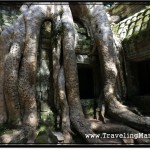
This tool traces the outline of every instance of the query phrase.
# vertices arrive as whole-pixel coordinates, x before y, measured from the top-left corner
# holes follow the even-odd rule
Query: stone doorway
[[[83,67],[78,67],[78,71],[79,85],[80,99],[93,99],[95,97],[94,94],[94,88],[93,73],[92,68],[87,66],[81,66]]]
[[[130,65],[129,72],[127,80],[128,86],[128,98],[129,102],[130,102],[137,107],[138,107],[141,112],[146,115],[148,114],[149,116],[150,111],[149,106],[150,108],[150,60],[149,59],[145,60],[136,62],[130,62]]]
[[[139,83],[139,94],[142,95],[149,95],[150,97],[150,60],[147,60],[145,61],[140,62],[136,65],[138,65],[138,75],[139,81],[138,79]]]

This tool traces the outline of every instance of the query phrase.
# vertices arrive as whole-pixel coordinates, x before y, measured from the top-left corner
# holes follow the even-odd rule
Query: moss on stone
[[[147,15],[143,18],[145,19],[142,21],[147,23],[150,17],[149,15]]]
[[[138,13],[137,13],[132,16],[131,16],[123,21],[122,21],[116,25],[111,29],[113,29],[113,33],[118,34],[122,40],[123,46],[125,50],[126,53],[129,53],[126,55],[132,54],[136,51],[137,47],[136,45],[141,46],[137,43],[143,43],[143,41],[147,41],[148,38],[150,38],[149,34],[150,32],[150,21],[149,16],[150,18],[150,12],[149,8],[144,10],[143,10]]]
[[[125,8],[124,9],[124,5],[114,5],[114,7],[112,9],[112,14],[114,14],[114,15],[122,13],[122,12]]]
[[[142,27],[141,30],[143,31],[147,29],[147,23],[142,23]]]
[[[46,112],[41,112],[40,115],[41,115],[40,124],[44,126],[49,126],[53,131],[54,127],[54,121],[55,123],[54,118],[52,111],[48,112],[44,111]]]
[[[87,33],[86,28],[85,28],[80,24],[76,23],[74,24],[78,34],[79,40],[78,42],[75,50],[79,52],[80,51],[82,53],[87,53],[87,50],[90,51],[91,45],[91,40]]]
[[[7,5],[3,6],[5,5],[0,5],[0,33],[2,30],[2,26],[5,25],[9,26],[13,24],[17,19],[18,17],[21,13],[19,9],[20,8],[17,8],[11,5]]]
[[[115,24],[114,26],[113,24],[112,30],[114,34],[117,34],[118,33],[119,25],[119,24]]]
[[[147,9],[145,15],[150,15],[150,6],[147,6]]]
[[[86,118],[93,117],[94,113],[94,101],[95,103],[94,99],[83,99],[82,98],[81,103],[83,110],[84,114]]]
[[[123,3],[115,4],[113,7],[108,10],[109,11],[111,15],[118,15],[122,17],[128,17],[136,13],[137,12],[141,11],[143,9],[148,8],[147,5],[140,5],[137,1],[136,3],[135,1],[133,6],[133,2],[125,2]]]
[[[150,11],[146,9],[141,11],[140,12],[135,14],[136,15],[131,16],[123,21],[122,21],[118,24],[113,27],[113,31],[115,34],[117,30],[117,34],[122,34],[122,32],[127,32],[125,37],[123,37],[123,39],[125,38],[129,39],[133,36],[140,34],[139,32],[142,32],[143,30],[147,30],[147,29],[149,26],[149,16],[148,11],[150,14]],[[124,28],[127,28],[127,30],[124,30]],[[123,35],[125,35],[124,33]],[[120,28],[117,28],[118,27]]]
[[[49,143],[49,138],[45,130],[43,131],[41,131],[39,132],[37,137],[35,141],[36,144],[44,144]]]

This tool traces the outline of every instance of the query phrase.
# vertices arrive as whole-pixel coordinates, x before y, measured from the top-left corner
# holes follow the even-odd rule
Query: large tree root
[[[28,143],[33,143],[35,138],[35,134],[36,128],[38,124],[37,110],[36,95],[35,96],[36,90],[36,80],[37,60],[37,55],[38,49],[39,37],[41,26],[43,22],[47,17],[48,14],[46,13],[47,9],[47,6],[37,5],[31,5],[31,6],[28,11],[24,13],[26,32],[25,49],[23,55],[19,79],[19,90],[20,102],[22,105],[23,112],[22,113],[23,120],[23,124],[26,135],[28,138]]]
[[[14,25],[9,27],[5,26],[2,27],[3,30],[0,36],[0,53],[1,51],[0,60],[0,124],[2,124],[6,122],[9,116],[10,120],[14,119],[13,120],[15,121],[16,117],[15,119],[11,116],[16,115],[13,113],[15,110],[10,106],[8,107],[9,103],[6,107],[5,99],[6,101],[6,97],[8,97],[4,90],[4,85],[8,85],[8,88],[12,90],[7,92],[11,95],[9,96],[15,97],[17,98],[17,93],[18,92],[14,91],[15,93],[14,94],[12,93],[13,89],[10,88],[17,88],[14,86],[16,83],[17,78],[13,80],[14,74],[16,74],[16,72],[15,70],[13,75],[12,70],[13,68],[13,71],[16,67],[12,66],[14,62],[15,65],[18,60],[18,58],[16,58],[16,56],[18,52],[20,53],[19,49],[18,48],[17,52],[13,49],[9,47],[13,47],[15,45],[11,43],[16,43],[16,42],[20,44],[20,42],[23,43],[23,41],[19,41],[22,39],[19,39],[20,35],[22,35],[23,32],[24,34],[23,20],[23,16],[20,16],[17,21]],[[15,98],[10,98],[10,103],[15,103],[11,101]],[[13,56],[10,55],[12,54],[8,54],[9,52],[12,53],[13,51]],[[12,109],[13,112],[10,112],[8,109]],[[8,79],[8,80],[8,84],[6,82],[5,82],[7,79]],[[22,31],[20,31],[19,25],[20,26]],[[9,88],[9,85],[12,86],[13,84],[13,87],[11,87]],[[17,26],[17,30],[14,29],[16,29],[15,27]],[[10,78],[12,79],[9,79],[8,78],[8,75]],[[15,101],[16,103],[18,99],[17,99]],[[7,55],[7,58],[4,57]],[[12,83],[9,81],[12,80]],[[13,38],[16,37],[16,39]],[[19,45],[22,46],[22,45],[23,44]],[[6,69],[7,67],[8,69],[8,70]],[[7,74],[7,76],[4,75]],[[19,37],[18,35],[19,32]],[[14,58],[15,60],[12,59]],[[6,113],[9,113],[9,115],[8,114]],[[18,67],[18,64],[17,65]]]
[[[109,114],[115,118],[120,120],[126,124],[136,129],[141,130],[148,132],[150,129],[150,118],[148,117],[142,117],[137,115],[130,111],[129,111],[127,107],[123,105],[117,100],[115,91],[117,78],[118,72],[116,66],[116,60],[117,60],[115,51],[113,46],[113,42],[114,42],[112,34],[110,25],[107,17],[106,12],[102,3],[98,3],[98,5],[82,5],[83,9],[87,12],[88,12],[89,21],[94,34],[94,38],[98,49],[99,56],[102,66],[101,65],[104,75],[104,98],[105,102],[108,107]]]
[[[8,123],[9,123],[16,126],[16,125],[20,125],[21,121],[20,114],[20,106],[18,96],[18,79],[20,63],[21,59],[22,51],[24,47],[25,28],[24,23],[23,15],[21,15],[17,21],[17,22],[18,23],[14,24],[13,43],[11,46],[10,51],[6,56],[5,60],[5,64],[4,68],[5,70],[4,75],[5,73],[4,80],[4,92],[7,109],[8,117]]]
[[[99,139],[87,139],[85,136],[86,133],[92,134],[93,132],[90,128],[86,120],[85,119],[82,109],[79,96],[79,91],[78,86],[79,88],[78,81],[77,68],[75,52],[74,50],[75,46],[75,30],[74,26],[71,12],[69,6],[66,5],[62,7],[64,11],[62,15],[62,21],[64,30],[63,43],[63,52],[64,66],[64,70],[66,82],[66,86],[67,92],[68,102],[70,110],[70,118],[71,122],[74,127],[87,142],[92,143],[101,143],[101,140]]]
[[[132,141],[132,143],[139,143],[143,144],[146,143],[150,143],[150,139],[146,138],[142,138],[141,136],[141,139],[139,135],[139,137],[132,138],[132,136],[130,137],[129,135],[138,136],[138,133],[140,136],[140,132],[125,125],[117,123],[110,123],[112,122],[105,124],[102,123],[102,122],[95,120],[88,120],[90,124],[91,129],[95,132],[97,133],[101,133],[104,134],[102,133],[112,134],[116,134],[116,133],[125,135],[125,136],[129,138],[122,138],[122,142],[127,144]]]
[[[57,110],[56,118],[55,124],[59,126],[62,130],[64,135],[64,143],[71,143],[72,139],[70,126],[69,109],[66,97],[65,84],[64,70],[63,66],[61,66],[63,62],[62,59],[62,50],[61,46],[62,46],[60,34],[59,27],[60,29],[61,23],[60,16],[59,16],[55,19],[53,27],[54,36],[53,39],[53,76],[54,96],[54,101],[55,107]],[[59,117],[59,120],[56,119]]]
[[[71,125],[82,137],[86,142],[94,144],[95,143],[111,143],[112,139],[103,140],[105,139],[100,139],[86,138],[85,134],[94,134],[94,132],[105,132],[112,133],[112,131],[117,133],[128,132],[137,134],[139,132],[127,126],[112,124],[107,124],[95,123],[94,128],[93,127],[93,123],[89,124],[85,118],[82,109],[79,94],[79,87],[77,69],[75,50],[76,38],[76,33],[72,16],[69,5],[32,5],[28,8],[23,9],[23,16],[14,27],[14,33],[17,34],[11,40],[13,43],[9,52],[10,41],[6,43],[6,48],[8,52],[5,63],[5,88],[4,90],[8,113],[8,122],[14,121],[14,124],[19,124],[20,118],[22,118],[23,133],[20,134],[27,138],[27,143],[34,143],[35,133],[38,123],[36,96],[36,79],[37,57],[40,29],[44,20],[51,19],[53,22],[62,21],[62,24],[57,23],[63,28],[62,44],[60,37],[53,50],[53,70],[54,88],[56,88],[55,95],[56,103],[58,103],[58,107],[61,111],[62,121],[62,127],[65,137],[65,143],[71,142]],[[138,130],[148,132],[150,129],[150,117],[141,117],[128,110],[128,108],[120,103],[117,98],[115,91],[117,78],[118,74],[116,66],[116,56],[113,46],[113,38],[109,23],[108,22],[107,16],[102,4],[98,5],[81,5],[81,15],[87,24],[86,26],[90,25],[90,32],[95,41],[98,50],[99,58],[101,62],[101,68],[104,74],[104,101],[108,108],[109,115],[122,122]],[[149,142],[148,140],[138,139],[134,143],[145,143]],[[63,54],[63,58],[61,63],[61,49]],[[6,121],[6,113],[4,119],[0,122]],[[22,109],[16,109],[16,105],[21,108]],[[23,51],[23,45],[25,42],[25,47]],[[9,38],[13,35],[10,33]],[[1,85],[4,82],[0,82]],[[20,116],[20,110],[21,112],[21,117]],[[19,28],[24,30],[19,30]]]
[[[72,138],[71,134],[74,132],[71,131],[70,124],[69,108],[66,96],[65,85],[64,69],[63,66],[62,66],[59,72],[58,79],[58,87],[59,103],[59,107],[61,108],[62,122],[61,120],[62,125],[61,125],[64,136],[64,143],[70,143],[72,142]]]
[[[112,102],[108,104],[109,108],[108,112],[111,117],[113,117],[113,118],[118,120],[127,125],[131,126],[131,127],[143,132],[149,132],[150,130],[150,117],[148,117],[140,116],[136,114],[129,110],[127,106],[122,105],[121,103],[114,99],[116,98],[114,96],[112,99]]]

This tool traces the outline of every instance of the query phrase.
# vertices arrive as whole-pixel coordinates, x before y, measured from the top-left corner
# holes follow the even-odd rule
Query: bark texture
[[[120,103],[118,97],[117,99],[117,94],[115,90],[116,89],[116,85],[118,73],[117,66],[117,55],[113,45],[114,43],[113,36],[106,12],[102,3],[97,3],[93,5],[82,5],[84,10],[88,16],[90,22],[89,23],[92,29],[94,35],[94,39],[96,43],[98,49],[99,57],[100,60],[102,65],[101,66],[103,70],[104,76],[104,99],[108,107],[108,111],[110,115],[111,116],[136,129],[140,130],[143,128],[144,131],[149,131],[150,127],[150,118],[148,117],[142,117],[137,115],[132,112],[125,106]]]
[[[45,18],[46,17],[42,14],[42,10],[38,6],[32,6],[30,9],[30,14],[24,14],[26,24],[26,28],[25,47],[21,64],[20,74],[19,81],[19,94],[21,106],[22,110],[23,110],[22,115],[23,120],[22,121],[26,132],[27,129],[27,137],[29,137],[29,143],[34,140],[35,136],[34,133],[36,129],[38,123],[37,112],[37,106],[35,94],[36,93],[35,89],[36,83],[36,79],[37,59],[37,54],[39,37],[40,29],[42,23]],[[38,7],[39,8],[38,12],[35,13],[36,7]]]
[[[85,138],[85,134],[87,133],[92,134],[93,132],[90,128],[88,124],[85,119],[82,109],[79,96],[79,85],[78,81],[77,68],[75,52],[75,44],[74,42],[76,37],[75,36],[75,30],[72,17],[71,11],[69,7],[68,5],[62,7],[64,7],[63,11],[64,10],[62,17],[63,31],[64,31],[63,40],[63,54],[64,64],[64,68],[66,83],[66,87],[68,99],[68,103],[70,108],[70,116],[71,122],[73,125],[81,135],[86,141],[91,143],[95,143],[102,142],[98,139],[89,139]]]
[[[62,115],[62,122],[61,120],[62,126],[62,130],[64,134],[64,143],[71,143],[72,139],[71,133],[72,133],[70,125],[70,121],[69,108],[66,95],[65,84],[64,70],[63,66],[62,66],[59,72],[58,79],[58,86],[59,102],[59,106],[61,110],[60,111]]]
[[[18,77],[19,73],[21,60],[21,56],[23,51],[25,39],[25,30],[23,14],[17,21],[17,22],[14,26],[14,30],[12,44],[9,53],[7,54],[5,59],[4,74],[8,74],[4,76],[4,92],[6,105],[7,109],[8,117],[8,123],[12,123],[14,125],[20,125],[21,123],[20,111],[20,107],[18,93]]]
[[[2,32],[0,38],[0,44],[1,42],[0,47],[0,123],[1,125],[7,121],[6,105],[5,103],[4,92],[4,68],[5,56],[8,52],[12,41],[13,27],[11,28],[5,28]]]
[[[127,106],[122,104],[120,98],[125,97],[126,93],[125,85],[123,77],[122,68],[118,58],[119,56],[117,49],[114,46],[114,39],[108,19],[104,7],[102,3],[78,3],[78,5],[69,5],[69,3],[61,3],[61,4],[49,2],[47,3],[35,3],[23,5],[21,9],[22,14],[12,27],[5,27],[0,37],[0,85],[0,124],[7,122],[15,126],[21,126],[24,130],[20,130],[22,136],[18,139],[25,137],[27,138],[27,143],[34,143],[36,136],[36,130],[38,126],[38,121],[36,93],[36,83],[38,58],[37,59],[41,26],[45,20],[49,20],[53,23],[52,51],[52,63],[54,98],[50,104],[54,103],[57,111],[56,115],[60,115],[60,127],[64,135],[64,143],[69,143],[73,141],[73,132],[75,131],[88,143],[112,143],[110,139],[105,140],[94,138],[86,138],[85,134],[93,134],[98,132],[119,133],[127,132],[136,134],[140,131],[150,132],[150,118],[140,116],[130,111]],[[92,52],[93,54],[97,49],[100,62],[100,69],[103,74],[103,91],[102,96],[98,100],[102,102],[102,106],[108,109],[109,116],[121,122],[120,124],[110,123],[103,124],[99,121],[89,121],[85,119],[81,105],[79,91],[79,85],[75,49],[78,42],[77,33],[74,23],[74,17],[80,21],[87,29],[94,44]],[[137,139],[130,142],[134,143],[149,143],[149,140],[141,139]],[[16,133],[14,137],[18,140]],[[121,143],[128,143],[125,141],[121,141]],[[105,113],[103,112],[103,118]],[[5,139],[1,137],[3,141]]]

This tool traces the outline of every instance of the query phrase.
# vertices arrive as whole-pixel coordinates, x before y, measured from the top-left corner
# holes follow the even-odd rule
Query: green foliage
[[[18,17],[21,13],[19,10],[20,9],[15,9],[14,7],[7,5],[6,6],[0,5],[0,33],[2,31],[2,27],[3,25],[8,26],[12,25],[17,19]]]

